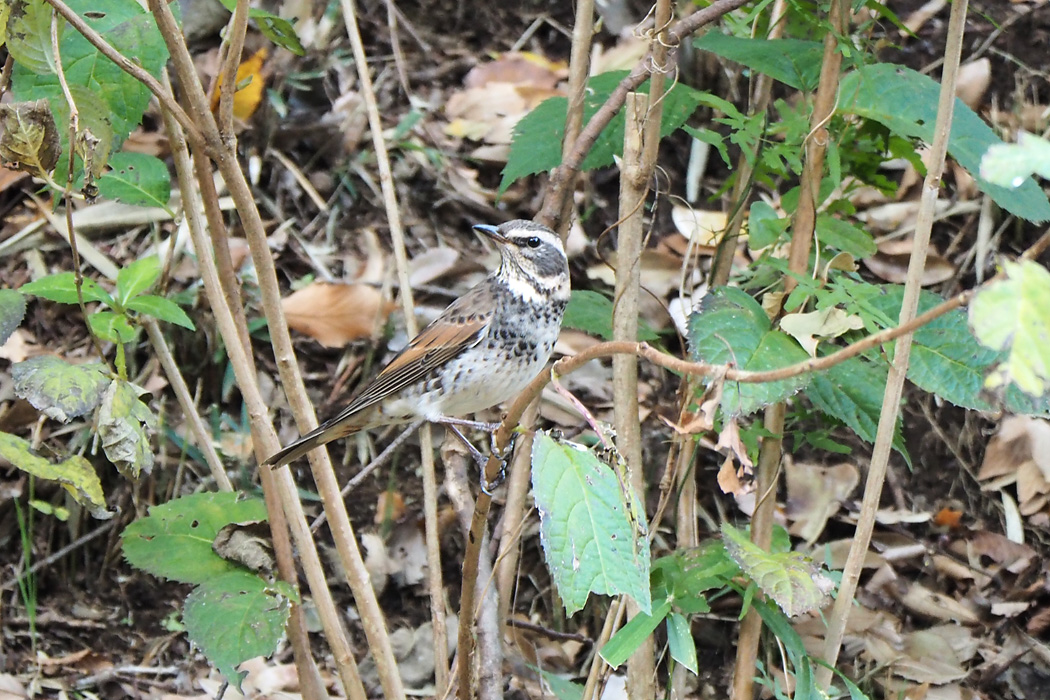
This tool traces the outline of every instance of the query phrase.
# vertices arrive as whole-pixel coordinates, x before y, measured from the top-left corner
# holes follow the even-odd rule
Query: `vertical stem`
[[[913,333],[908,333],[898,339],[888,377],[874,446],[855,534],[845,565],[838,595],[829,618],[823,656],[830,666],[817,668],[816,679],[818,689],[828,688],[832,678],[832,669],[836,663],[864,559],[869,546],[890,455],[903,386],[908,366]],[[924,181],[899,323],[903,324],[915,318],[936,203],[943,173],[955,101],[955,90],[968,6],[968,0],[957,0],[952,3],[934,136],[930,151],[927,176]]]
[[[589,72],[589,62],[593,31],[593,0],[578,0],[571,47],[567,114],[562,149],[562,162],[566,160],[582,128],[586,82]],[[576,172],[566,174],[569,179],[561,193],[562,198],[558,205],[559,216],[556,228],[564,241],[571,223],[571,214],[573,207],[573,193],[575,189]]]
[[[837,97],[842,57],[837,43],[846,33],[849,14],[848,0],[832,0],[829,19],[832,29],[825,35],[823,59],[819,82],[810,123],[811,130],[805,142],[805,160],[801,177],[799,202],[794,221],[788,267],[795,272],[806,272],[815,226],[817,199],[819,195],[828,138],[827,123],[833,115]],[[797,284],[792,276],[785,277],[785,291],[790,292]]]
[[[615,340],[637,341],[640,278],[640,258],[644,236],[644,206],[647,193],[648,175],[644,160],[646,119],[650,100],[643,93],[630,93],[627,97],[624,154],[620,183],[620,222],[618,226],[613,334]],[[613,358],[614,421],[617,433],[617,445],[628,466],[631,485],[645,503],[645,477],[642,459],[637,380],[637,358],[631,355],[618,355]],[[651,635],[634,653],[628,661],[627,694],[633,698],[649,698],[655,695],[654,643]],[[628,601],[628,616],[639,614],[636,603]]]
[[[756,484],[758,500],[751,522],[751,541],[762,549],[768,551],[771,544],[776,498],[776,481],[782,454],[782,440],[785,416],[785,403],[779,402],[767,407],[764,417],[764,425],[770,436],[763,439],[759,457]],[[733,700],[750,700],[753,696],[753,685],[762,620],[757,611],[752,608],[745,617],[740,629],[731,696]]]

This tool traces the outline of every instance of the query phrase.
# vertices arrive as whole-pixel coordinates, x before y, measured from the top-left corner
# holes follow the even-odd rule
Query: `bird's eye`
[[[541,244],[541,239],[537,237],[533,236],[526,239],[525,241],[525,245],[532,249],[538,248]]]

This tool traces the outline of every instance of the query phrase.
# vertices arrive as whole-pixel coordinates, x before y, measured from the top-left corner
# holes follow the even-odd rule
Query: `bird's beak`
[[[509,241],[506,237],[499,233],[498,227],[486,224],[474,224],[472,228],[499,243],[506,243]]]

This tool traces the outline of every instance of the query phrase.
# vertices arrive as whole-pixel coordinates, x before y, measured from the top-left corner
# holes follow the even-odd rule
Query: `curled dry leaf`
[[[290,295],[281,302],[289,327],[308,335],[327,347],[340,347],[353,340],[370,337],[385,320],[395,305],[384,299],[379,291],[367,285],[355,284],[339,284],[319,282],[310,285]]]
[[[727,226],[728,214],[724,212],[711,210],[700,210],[678,204],[672,206],[672,219],[678,231],[684,236],[700,246],[716,246],[719,238]],[[746,232],[741,232],[741,240],[746,239]]]
[[[786,516],[792,523],[789,532],[804,539],[809,543],[813,543],[823,531],[828,519],[840,509],[842,501],[850,495],[859,482],[859,471],[855,465],[847,462],[827,468],[816,464],[798,463],[786,459],[784,463],[788,494]]]
[[[960,66],[957,78],[956,95],[961,100],[969,107],[974,110],[978,109],[990,84],[991,76],[991,63],[987,57],[968,62]]]
[[[879,252],[863,260],[864,265],[875,275],[889,282],[900,284],[906,281],[909,261],[913,242],[909,240],[887,241],[879,245]],[[940,283],[953,278],[956,273],[956,267],[931,247],[927,256],[926,265],[921,277],[921,286],[928,286]]]

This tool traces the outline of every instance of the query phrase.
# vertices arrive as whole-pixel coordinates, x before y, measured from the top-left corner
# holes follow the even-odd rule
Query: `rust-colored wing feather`
[[[422,331],[336,416],[311,431],[266,460],[265,466],[279,466],[293,461],[312,449],[357,431],[363,426],[352,421],[355,415],[380,403],[387,398],[420,380],[482,339],[492,315],[493,309],[482,309],[476,301],[477,294],[469,293],[448,307],[443,313]]]

